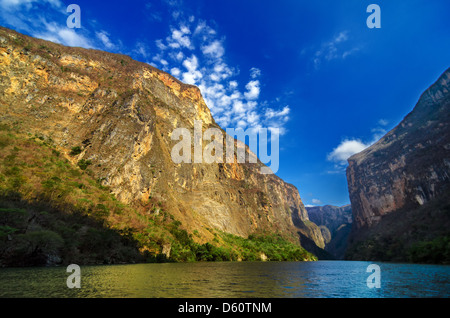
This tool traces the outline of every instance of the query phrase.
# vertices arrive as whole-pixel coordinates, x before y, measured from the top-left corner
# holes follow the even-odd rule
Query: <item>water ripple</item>
[[[133,297],[137,298],[158,297],[201,297],[205,298],[238,297],[284,298],[289,297],[325,297],[340,298],[355,297],[359,298],[386,297],[450,297],[450,266],[407,264],[377,263],[381,269],[381,288],[368,288],[366,281],[370,273],[365,272],[369,262],[341,261],[320,261],[316,262],[236,262],[169,264],[145,264],[102,266],[81,266],[81,289],[69,289],[66,285],[67,274],[64,267],[50,268],[14,268],[0,269],[0,297],[99,297],[118,298]]]

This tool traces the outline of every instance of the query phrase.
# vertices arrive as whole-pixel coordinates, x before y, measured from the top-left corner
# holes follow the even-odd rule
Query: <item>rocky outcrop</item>
[[[448,192],[450,179],[450,70],[448,68],[432,86],[423,93],[413,110],[393,129],[372,146],[348,159],[347,177],[350,197],[353,212],[354,228],[352,234],[355,239],[369,229],[374,227],[390,214],[401,211],[411,211],[419,209],[423,206],[434,206],[435,200],[449,201]],[[416,221],[410,218],[403,221],[411,225]],[[435,222],[447,222],[436,218]]]
[[[357,228],[366,225],[370,226],[380,220],[383,215],[407,206],[416,207],[441,194],[444,187],[448,186],[450,175],[450,70],[447,70],[432,87],[423,93],[413,111],[405,117],[403,121],[372,146],[348,159],[347,175],[350,197],[354,215],[355,224]]]
[[[328,205],[322,206],[306,207],[310,221],[311,221],[318,225],[321,230],[325,245],[324,249],[337,259],[341,259],[344,258],[348,236],[350,232],[352,224],[352,213],[351,204],[339,207]]]
[[[110,188],[115,196],[122,202],[133,205],[145,205],[150,199],[159,201],[190,232],[196,231],[196,239],[202,241],[213,240],[210,228],[237,235],[246,236],[255,232],[278,232],[297,240],[299,231],[310,237],[319,245],[324,245],[318,226],[303,226],[309,219],[297,189],[273,174],[260,174],[262,163],[238,163],[236,157],[232,163],[174,163],[171,157],[171,150],[178,141],[172,140],[171,135],[176,128],[187,128],[193,136],[194,121],[201,121],[203,131],[209,128],[216,128],[225,133],[215,122],[197,87],[184,84],[171,76],[144,63],[137,62],[126,56],[79,48],[70,48],[42,40],[34,39],[4,28],[0,28],[0,116],[3,123],[18,123],[27,133],[36,134],[51,142],[73,163],[87,163],[92,174]],[[248,156],[252,155],[248,147],[235,140],[238,147],[245,147]],[[68,155],[75,146],[81,151],[74,156]]]

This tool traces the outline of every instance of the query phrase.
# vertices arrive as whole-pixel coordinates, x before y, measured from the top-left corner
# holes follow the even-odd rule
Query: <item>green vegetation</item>
[[[76,164],[81,168],[79,169],[86,170],[88,166],[92,163],[91,160],[88,160],[82,159]]]
[[[148,202],[132,207],[118,201],[110,192],[109,188],[101,184],[102,178],[95,179],[87,167],[96,163],[81,158],[75,166],[61,154],[47,137],[21,133],[18,127],[13,128],[0,124],[0,266],[27,266],[69,264],[101,264],[143,262],[239,261],[261,260],[262,256],[272,261],[291,260],[313,260],[314,256],[308,253],[299,246],[286,240],[279,235],[252,234],[248,239],[209,230],[214,237],[211,242],[201,243],[195,241],[203,239],[197,230],[192,235],[168,212],[161,198],[150,197]],[[72,147],[70,157],[82,153],[81,147]]]
[[[74,156],[75,156],[81,153],[82,151],[82,150],[80,146],[76,146],[71,148],[71,153],[70,151],[69,155]]]
[[[450,236],[443,236],[430,241],[424,241],[416,243],[409,249],[409,261],[417,263],[427,263],[438,264],[436,263],[450,264]]]
[[[385,215],[377,225],[365,231],[364,236],[356,238],[354,243],[351,242],[346,252],[346,259],[357,260],[388,261],[442,264],[450,264],[450,205],[447,200],[450,194],[450,188],[447,188],[440,197],[434,199],[416,208],[407,208]]]
[[[292,261],[317,260],[317,258],[299,246],[288,241],[279,234],[255,234],[245,238],[222,232],[215,233],[216,238],[213,241],[221,244],[214,245],[210,243],[199,244],[194,242],[191,235],[178,227],[182,224],[176,221],[171,224],[170,231],[173,235],[175,239],[172,243],[172,247],[170,256],[170,260],[179,262],[194,261],[258,261],[262,260],[275,261]]]
[[[250,235],[247,239],[227,233],[220,233],[225,242],[237,250],[240,258],[245,261],[253,261],[260,260],[262,253],[270,261],[290,261],[313,260],[317,260],[316,257],[301,247],[288,241],[279,234],[262,234],[264,233]]]
[[[361,242],[356,243],[347,253],[352,256],[352,259],[359,259],[379,261],[393,261],[419,263],[440,264],[450,264],[450,236],[441,236],[429,241],[415,241],[414,243],[410,244],[397,238],[371,238]]]

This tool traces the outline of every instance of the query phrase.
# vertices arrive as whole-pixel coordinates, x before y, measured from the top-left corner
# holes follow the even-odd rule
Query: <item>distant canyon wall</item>
[[[321,230],[325,245],[324,249],[336,259],[344,259],[348,238],[352,225],[352,213],[351,204],[340,207],[328,205],[322,206],[306,207],[308,214],[310,220],[319,226]]]

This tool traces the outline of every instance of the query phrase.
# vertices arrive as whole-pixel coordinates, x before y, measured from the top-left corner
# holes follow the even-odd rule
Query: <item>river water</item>
[[[387,297],[392,298],[403,297],[450,297],[450,266],[440,265],[404,264],[378,262],[379,272],[366,271],[371,262],[347,261],[319,261],[315,262],[215,262],[117,265],[89,266],[81,266],[80,288],[67,288],[67,280],[71,274],[66,271],[66,267],[37,268],[0,268],[0,297],[38,297],[51,298],[55,297],[118,298],[151,298],[155,297],[172,298],[253,298],[297,298],[301,297],[316,298],[372,298]],[[368,288],[368,277],[370,283],[375,283],[379,277],[380,287]]]

